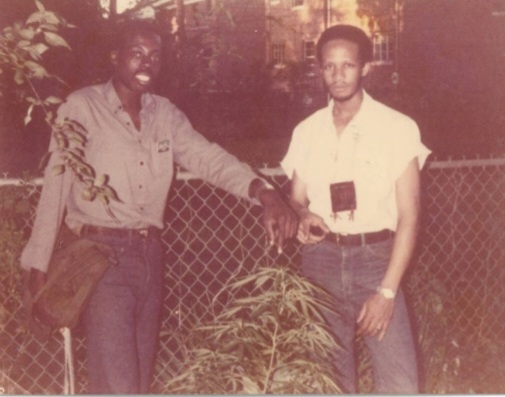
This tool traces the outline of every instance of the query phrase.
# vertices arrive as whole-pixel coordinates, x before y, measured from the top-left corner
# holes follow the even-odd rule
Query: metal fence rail
[[[423,225],[417,254],[406,280],[407,294],[410,298],[420,345],[425,392],[505,392],[500,376],[505,370],[505,224],[505,159],[485,159],[481,160],[432,161],[423,174]],[[259,220],[262,210],[184,173],[180,173],[171,194],[163,237],[166,248],[165,297],[160,348],[153,391],[159,393],[170,393],[165,387],[166,380],[174,376],[181,366],[180,344],[177,336],[185,333],[197,322],[211,318],[209,307],[213,297],[231,277],[248,274],[261,264],[288,264],[297,267],[299,245],[291,241],[281,256],[269,249]],[[28,236],[41,185],[22,185],[18,180],[3,180],[0,186],[4,214],[10,214],[9,223],[3,222],[0,235],[0,394],[60,394],[63,389],[63,362],[62,337],[56,333],[50,336],[34,335],[24,330],[18,264],[19,253]],[[74,335],[75,356],[78,379],[77,392],[86,391],[85,349],[79,328]],[[287,180],[278,167],[260,170],[282,189],[287,189]],[[366,362],[360,368],[362,376],[361,388],[366,392],[372,382]]]

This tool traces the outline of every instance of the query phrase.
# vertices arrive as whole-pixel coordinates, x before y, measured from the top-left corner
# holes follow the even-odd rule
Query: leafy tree
[[[104,175],[96,175],[94,169],[85,161],[84,148],[86,144],[86,132],[81,125],[72,120],[56,120],[54,108],[64,101],[57,96],[50,94],[44,95],[40,82],[49,80],[64,83],[57,75],[49,73],[41,63],[43,55],[52,47],[62,47],[70,51],[69,43],[59,34],[62,27],[75,28],[63,18],[54,12],[46,9],[40,0],[34,0],[37,10],[28,17],[24,23],[17,22],[10,26],[4,28],[0,35],[0,69],[2,73],[2,92],[13,91],[17,93],[17,98],[28,106],[24,118],[25,125],[31,121],[34,108],[40,108],[57,144],[56,151],[61,158],[62,163],[54,167],[53,172],[58,174],[70,169],[83,184],[83,198],[90,200],[98,199],[108,207],[109,200],[118,200],[116,193],[108,184],[108,177]]]
[[[387,32],[395,30],[395,12],[402,7],[404,0],[357,0],[357,15],[362,18],[365,17],[368,19],[368,25],[371,32],[377,30]]]

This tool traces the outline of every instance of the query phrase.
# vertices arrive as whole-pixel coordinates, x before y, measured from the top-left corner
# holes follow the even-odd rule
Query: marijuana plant
[[[332,304],[328,295],[305,279],[285,267],[263,267],[253,274],[231,282],[214,298],[214,302],[226,295],[233,297],[223,311],[211,322],[197,326],[185,337],[185,361],[181,373],[167,383],[167,388],[171,393],[236,394],[283,394],[336,393],[340,390],[334,380],[335,373],[329,353],[338,346],[327,329],[320,311],[322,307],[330,308]]]

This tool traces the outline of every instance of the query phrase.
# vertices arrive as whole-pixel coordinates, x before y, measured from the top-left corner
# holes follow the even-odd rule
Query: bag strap
[[[59,330],[63,336],[64,350],[64,389],[63,394],[68,395],[75,395],[75,377],[73,361],[72,343],[71,330],[66,327]]]

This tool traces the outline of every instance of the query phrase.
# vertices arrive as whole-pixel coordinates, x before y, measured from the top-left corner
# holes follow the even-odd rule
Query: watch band
[[[384,298],[389,299],[394,299],[396,295],[396,292],[392,289],[379,286],[378,288],[377,286],[377,293],[381,294]]]

